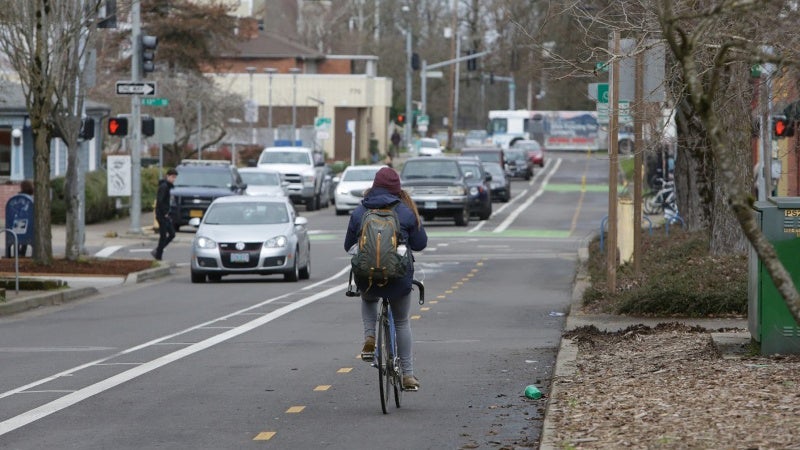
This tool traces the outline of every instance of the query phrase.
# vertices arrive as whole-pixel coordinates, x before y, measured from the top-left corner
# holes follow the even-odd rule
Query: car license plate
[[[424,202],[424,209],[437,209],[437,202],[433,201],[428,201]]]
[[[232,263],[245,263],[249,262],[249,253],[233,253],[230,255],[230,259]]]
[[[202,218],[203,216],[203,211],[201,210],[190,210],[190,218]]]

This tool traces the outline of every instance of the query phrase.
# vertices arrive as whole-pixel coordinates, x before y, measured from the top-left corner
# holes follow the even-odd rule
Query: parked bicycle
[[[657,191],[645,194],[643,200],[643,210],[645,214],[652,215],[659,214],[667,209],[677,211],[676,201],[675,186],[674,180],[666,180],[659,177],[655,180],[659,187]]]
[[[403,375],[397,348],[396,334],[392,312],[387,298],[381,296],[380,300],[381,304],[376,327],[376,344],[374,357],[372,358],[371,365],[378,369],[379,381],[379,388],[382,412],[388,415],[389,394],[393,393],[395,406],[400,409],[402,402],[402,394],[405,390],[402,381]],[[424,304],[424,284],[416,279],[411,281],[419,290],[419,305]],[[351,282],[345,295],[349,297],[360,297],[361,293],[354,289]],[[369,360],[361,356],[365,361]]]

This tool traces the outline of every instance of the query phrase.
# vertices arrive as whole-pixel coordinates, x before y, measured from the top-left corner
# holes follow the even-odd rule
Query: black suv
[[[177,168],[178,174],[172,190],[170,203],[174,226],[176,231],[183,225],[187,225],[190,219],[195,217],[202,218],[209,205],[218,197],[243,194],[247,186],[242,180],[237,168],[227,161],[203,160],[183,160]]]
[[[408,192],[415,203],[419,212],[426,221],[432,221],[436,217],[446,216],[454,219],[456,226],[468,226],[471,210],[469,199],[469,187],[466,181],[465,176],[456,158],[446,157],[414,157],[405,162],[400,176],[403,189]]]

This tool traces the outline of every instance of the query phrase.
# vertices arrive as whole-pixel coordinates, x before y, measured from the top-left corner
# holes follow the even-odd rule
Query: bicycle
[[[675,185],[673,180],[666,180],[658,177],[657,182],[661,184],[661,188],[656,192],[651,192],[645,195],[643,201],[643,210],[645,214],[652,215],[661,213],[666,207],[668,208],[675,209],[675,202],[676,198],[675,193]]]
[[[382,412],[388,415],[389,394],[393,392],[395,406],[400,409],[402,402],[402,393],[406,390],[403,386],[402,381],[403,374],[397,350],[396,332],[390,305],[387,298],[380,297],[381,305],[377,320],[375,353],[370,366],[378,368],[379,380],[379,388]],[[424,304],[424,284],[416,279],[411,281],[419,290],[419,305]],[[345,295],[349,297],[361,296],[360,292],[352,290],[352,272],[350,278],[351,282]]]

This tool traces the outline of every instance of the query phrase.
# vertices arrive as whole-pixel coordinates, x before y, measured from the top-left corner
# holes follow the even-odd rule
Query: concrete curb
[[[89,297],[100,292],[97,288],[91,287],[86,287],[82,288],[71,288],[59,290],[55,290],[51,292],[31,293],[31,295],[4,302],[0,302],[0,316],[6,316],[45,306],[57,305],[72,301]],[[130,285],[171,275],[174,265],[170,264],[169,266],[159,267],[129,274],[121,285]]]

